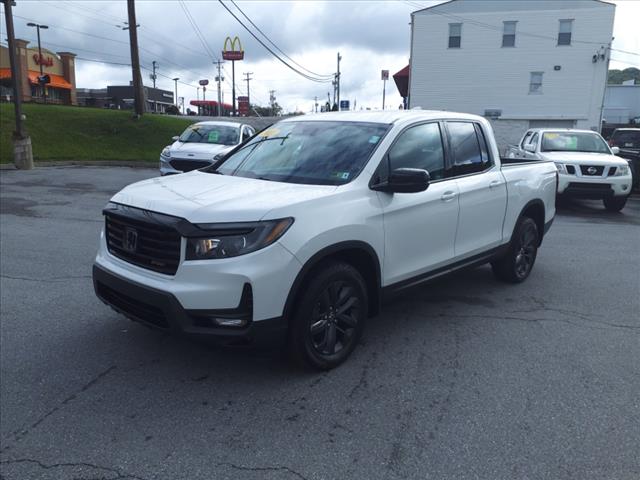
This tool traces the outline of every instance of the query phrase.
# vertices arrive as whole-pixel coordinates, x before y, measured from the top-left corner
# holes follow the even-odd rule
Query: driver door
[[[385,250],[383,266],[383,284],[386,286],[418,276],[449,262],[454,257],[454,245],[459,211],[457,182],[445,178],[445,152],[443,144],[442,125],[438,122],[430,122],[411,126],[401,133],[387,153],[391,170],[398,168],[417,168],[427,170],[431,177],[430,185],[425,191],[414,193],[395,193],[377,192],[383,208],[385,239]],[[384,163],[381,169],[386,170]]]

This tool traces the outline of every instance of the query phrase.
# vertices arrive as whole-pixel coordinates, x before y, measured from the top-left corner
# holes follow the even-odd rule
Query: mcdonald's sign
[[[228,36],[225,40],[222,53],[223,60],[230,60],[234,61],[239,60],[243,60],[244,54],[240,40],[238,36],[236,36],[232,39]],[[238,47],[236,50],[236,42]]]

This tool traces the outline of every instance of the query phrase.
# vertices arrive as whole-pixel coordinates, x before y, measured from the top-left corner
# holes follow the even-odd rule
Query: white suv
[[[267,129],[211,167],[177,176],[155,178],[130,185],[114,196],[105,209],[105,224],[93,271],[95,291],[100,299],[134,320],[167,330],[234,343],[262,343],[270,340],[287,341],[292,357],[318,368],[332,368],[344,360],[356,345],[368,316],[375,314],[386,295],[463,267],[490,262],[497,277],[512,282],[523,282],[532,270],[541,241],[554,219],[557,172],[552,161],[502,165],[490,125],[483,117],[445,112],[401,112],[331,113],[287,119]]]

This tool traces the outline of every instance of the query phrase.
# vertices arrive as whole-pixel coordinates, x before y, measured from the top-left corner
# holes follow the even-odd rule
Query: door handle
[[[445,201],[449,201],[455,198],[457,194],[455,192],[447,191],[449,192],[445,192],[441,197],[441,200],[447,202]]]
[[[497,180],[493,180],[495,181],[490,182],[489,186],[491,189],[500,185],[501,185],[501,182]]]

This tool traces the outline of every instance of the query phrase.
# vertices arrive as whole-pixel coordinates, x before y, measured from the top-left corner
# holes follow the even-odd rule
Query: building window
[[[567,19],[569,20],[559,20],[559,29],[557,45],[571,45],[571,41],[573,20]]]
[[[543,72],[531,72],[530,77],[530,84],[529,93],[532,94],[542,93]]]
[[[461,48],[461,35],[462,23],[450,23],[449,26],[449,37],[448,48]]]
[[[517,22],[515,21],[503,21],[503,28],[502,47],[515,47],[516,30],[516,26]]]

